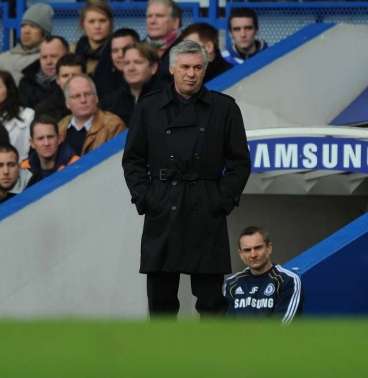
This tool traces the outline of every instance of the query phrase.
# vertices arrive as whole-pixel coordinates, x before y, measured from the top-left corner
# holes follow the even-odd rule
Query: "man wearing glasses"
[[[104,111],[98,108],[98,99],[95,86],[91,78],[87,75],[83,74],[79,74],[74,76],[67,81],[64,87],[64,93],[66,101],[66,105],[72,114],[63,118],[59,123],[59,129],[60,135],[73,149],[80,156],[98,147],[115,136],[126,128],[125,124],[119,117],[112,113]]]

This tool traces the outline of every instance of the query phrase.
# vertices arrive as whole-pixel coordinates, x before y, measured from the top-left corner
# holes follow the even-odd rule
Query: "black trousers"
[[[149,311],[150,316],[158,316],[167,315],[176,316],[179,310],[180,306],[178,298],[178,292],[180,277],[180,273],[175,273],[157,272],[157,273],[147,273],[147,291]],[[222,292],[224,276],[219,274],[191,274],[191,285],[192,293],[197,299],[195,307],[201,316],[212,315],[222,315],[226,312],[227,304]]]

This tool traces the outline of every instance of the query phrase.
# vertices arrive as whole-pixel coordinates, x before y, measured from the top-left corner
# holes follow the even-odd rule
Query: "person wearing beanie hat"
[[[35,61],[39,58],[39,47],[44,38],[52,32],[52,19],[54,12],[51,6],[47,4],[40,3],[33,5],[24,13],[21,24],[21,29],[20,42],[12,49],[4,53],[0,54],[0,69],[7,70],[12,74],[17,85],[23,75],[22,73],[23,69]]]
[[[51,6],[47,4],[42,3],[38,3],[30,7],[24,14],[22,18],[22,26],[26,24],[32,24],[40,28],[45,35],[50,35],[52,31],[52,19],[54,12]]]

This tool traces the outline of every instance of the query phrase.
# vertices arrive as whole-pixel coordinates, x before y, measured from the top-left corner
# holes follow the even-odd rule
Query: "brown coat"
[[[90,151],[95,149],[107,141],[114,137],[122,131],[126,129],[125,123],[116,115],[110,112],[104,111],[99,109],[93,119],[92,126],[88,132],[82,150],[82,155]],[[68,115],[62,119],[59,123],[59,133],[63,140],[66,138],[67,128],[72,118],[72,115]]]

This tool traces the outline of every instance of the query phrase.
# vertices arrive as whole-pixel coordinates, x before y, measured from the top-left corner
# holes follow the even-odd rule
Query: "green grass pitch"
[[[260,377],[333,378],[340,377],[349,378],[368,377],[368,320],[362,319],[334,320],[300,320],[286,327],[274,322],[244,320],[238,321],[177,321],[162,320],[152,321],[84,321],[80,320],[50,321],[22,321],[4,320],[0,322],[0,378],[111,378],[120,377],[129,378],[142,377],[175,378]]]

